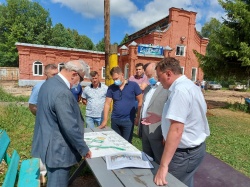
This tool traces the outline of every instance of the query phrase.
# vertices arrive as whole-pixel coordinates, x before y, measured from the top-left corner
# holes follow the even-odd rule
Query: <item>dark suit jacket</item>
[[[169,91],[163,88],[161,84],[159,84],[152,97],[148,106],[147,111],[148,112],[156,113],[157,114],[161,116],[162,114],[163,109],[164,105],[166,102],[168,97],[168,93]],[[147,128],[147,132],[149,140],[150,139],[158,139],[162,137],[161,124],[160,120],[158,123],[152,124],[148,126],[146,126],[139,124],[139,135],[141,138],[142,131],[144,128],[145,127]],[[145,90],[144,91],[143,99],[143,103],[141,111],[142,113],[143,109],[145,100],[147,94],[151,88],[151,86],[147,86]],[[141,119],[140,120],[141,122]]]
[[[70,90],[60,76],[56,75],[45,82],[42,86],[39,92],[38,97],[37,111],[36,118],[32,149],[32,156],[35,157],[41,158],[42,162],[46,164],[49,168],[69,167],[80,161],[81,157],[86,155],[89,150],[84,140],[84,121],[78,104]]]

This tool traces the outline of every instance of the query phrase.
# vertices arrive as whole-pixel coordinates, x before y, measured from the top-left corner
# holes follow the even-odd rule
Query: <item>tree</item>
[[[52,24],[48,12],[41,7],[37,2],[32,2],[28,0],[6,0],[7,4],[1,4],[0,7],[0,54],[1,58],[0,59],[0,66],[18,66],[18,57],[17,50],[15,44],[16,42],[36,44],[46,44],[49,37],[49,30]]]
[[[130,36],[126,33],[123,39],[120,43],[120,45],[121,45],[129,41],[128,36]]]
[[[51,39],[49,41],[49,45],[63,47],[73,48],[75,46],[74,39],[72,35],[70,30],[65,28],[61,23],[58,23],[52,28],[51,33]]]
[[[93,50],[95,49],[95,45],[93,44],[92,40],[85,35],[79,35],[77,31],[76,30],[72,30],[71,33],[71,34],[74,39],[75,46],[73,47],[80,49]]]
[[[105,50],[105,44],[104,37],[103,39],[99,41],[96,45],[96,49],[97,51],[101,51],[104,52]]]
[[[209,36],[209,42],[206,55],[202,55],[195,51],[194,51],[199,60],[201,67],[206,75],[212,76],[221,79],[227,79],[231,77],[235,77],[237,79],[248,79],[250,76],[250,31],[249,33],[250,25],[250,2],[245,0],[219,0],[219,2],[225,10],[227,14],[227,18],[224,18],[221,24],[214,20],[211,20],[205,27],[202,34]]]

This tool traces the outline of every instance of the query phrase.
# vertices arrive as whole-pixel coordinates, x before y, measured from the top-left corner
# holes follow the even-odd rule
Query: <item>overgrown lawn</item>
[[[207,152],[215,156],[219,159],[230,165],[250,178],[250,114],[248,113],[236,111],[232,111],[228,109],[213,109],[209,111],[208,116],[211,132],[211,136],[207,140]],[[9,153],[16,149],[20,155],[21,160],[31,157],[31,142],[32,142],[35,118],[29,110],[27,106],[19,106],[13,104],[6,106],[4,105],[0,105],[0,128],[6,130],[11,140]],[[16,97],[6,94],[0,87],[0,101],[4,101],[8,102],[13,101],[27,101],[27,98],[23,100],[23,97]],[[137,135],[137,127],[135,127],[134,132],[133,145],[142,151],[141,139]],[[85,110],[85,106],[81,105],[81,110],[84,117]],[[4,175],[0,174],[0,179],[0,185],[3,181]],[[0,169],[1,174],[2,166],[1,164]],[[89,173],[88,169],[86,173]]]

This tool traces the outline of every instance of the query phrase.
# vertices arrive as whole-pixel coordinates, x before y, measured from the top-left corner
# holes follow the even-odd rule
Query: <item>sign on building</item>
[[[152,55],[161,56],[163,55],[163,47],[159,46],[157,46],[149,44],[141,44],[139,45],[138,46],[138,54],[148,55]]]

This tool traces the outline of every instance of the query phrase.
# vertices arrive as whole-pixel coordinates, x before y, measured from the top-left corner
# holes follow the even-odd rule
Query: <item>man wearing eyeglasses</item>
[[[132,142],[132,138],[134,126],[134,124],[138,124],[142,102],[142,93],[140,88],[137,83],[130,81],[125,80],[122,71],[120,67],[115,67],[110,70],[110,74],[114,82],[108,89],[104,106],[104,116],[103,121],[99,127],[104,129],[107,124],[108,119],[108,115],[111,103],[113,100],[113,108],[111,118],[111,128],[115,131],[130,143]],[[137,117],[136,114],[135,100],[139,101],[138,102]]]
[[[46,165],[48,180],[47,187],[54,187],[58,186],[63,187],[67,187],[68,185],[69,174],[71,167],[81,160],[83,158],[91,158],[91,153],[84,139],[84,121],[79,106],[70,89],[78,80],[78,76],[84,78],[85,72],[87,72],[87,65],[84,61],[75,60],[67,62],[59,74],[48,80],[42,85],[38,95],[37,115],[35,125],[32,147],[32,156],[35,157],[41,158],[42,162]]]

